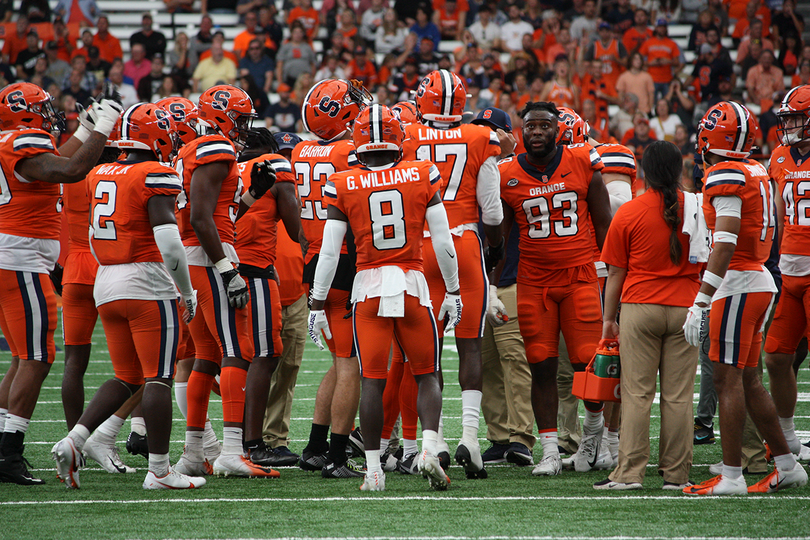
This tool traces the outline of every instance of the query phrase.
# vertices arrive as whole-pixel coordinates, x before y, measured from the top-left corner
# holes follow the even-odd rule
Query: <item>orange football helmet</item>
[[[171,114],[176,124],[178,139],[181,146],[194,140],[197,136],[196,128],[198,117],[198,111],[196,105],[188,99],[177,96],[164,98],[154,103]]]
[[[124,113],[122,112],[120,115],[108,137],[107,141],[105,143],[105,147],[112,148],[118,148],[118,142],[120,139],[122,118]]]
[[[257,117],[252,100],[244,90],[230,85],[217,85],[207,90],[200,96],[197,107],[198,113],[198,124],[211,128],[219,134],[244,147],[253,119]]]
[[[317,83],[310,89],[305,98],[302,107],[302,120],[304,128],[323,140],[330,141],[337,138],[351,128],[352,123],[361,111],[370,104],[373,98],[360,82],[334,79],[327,79]]]
[[[558,107],[559,115],[559,129],[557,137],[557,145],[581,144],[586,142],[589,129],[587,122],[580,117],[574,110],[567,107]]]
[[[786,146],[793,145],[810,138],[810,85],[802,85],[793,88],[786,94],[777,113],[778,126],[777,133],[781,142]]]
[[[370,151],[401,151],[404,138],[404,131],[398,116],[390,109],[384,105],[374,104],[362,110],[355,120],[353,130],[353,141],[358,155]]]
[[[36,85],[25,81],[8,85],[0,91],[0,129],[5,130],[24,128],[35,128],[51,132],[56,131],[64,132],[66,128],[64,118],[54,110],[51,95]]]
[[[734,101],[724,101],[710,108],[704,116],[698,125],[696,148],[697,152],[702,155],[710,152],[720,156],[736,159],[743,159],[749,156],[755,138],[760,130],[754,115],[744,106]]]
[[[138,103],[126,110],[121,118],[121,128],[120,137],[117,144],[119,149],[126,151],[130,149],[151,150],[160,161],[164,162],[168,161],[176,146],[176,125],[171,115],[163,109],[152,103]]]
[[[461,121],[467,98],[467,91],[462,79],[454,73],[447,70],[436,70],[425,76],[420,82],[416,94],[416,106],[421,120],[452,123]]]
[[[401,101],[392,106],[391,110],[400,120],[404,126],[416,123],[418,123],[418,112],[415,104],[409,101]]]

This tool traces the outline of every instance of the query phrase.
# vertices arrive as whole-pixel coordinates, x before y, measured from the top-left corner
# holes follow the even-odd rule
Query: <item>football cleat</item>
[[[721,460],[720,462],[713,464],[709,465],[709,470],[710,474],[712,474],[716,476],[718,475],[722,475],[723,467],[723,463]]]
[[[22,455],[22,447],[19,452],[0,456],[0,483],[14,483],[20,485],[39,485],[46,484],[44,480],[32,476],[27,467],[31,467],[30,463]]]
[[[143,483],[143,489],[193,489],[203,487],[206,483],[205,478],[185,475],[178,472],[170,467],[168,472],[165,476],[161,477],[156,476],[151,470],[149,470]]]
[[[82,451],[85,457],[96,461],[107,472],[112,474],[123,473],[135,473],[136,469],[127,465],[121,460],[116,445],[107,445],[99,443],[94,439],[93,434],[87,440]]]
[[[772,493],[790,488],[806,486],[808,480],[808,476],[804,466],[797,462],[792,469],[786,472],[781,472],[775,467],[773,472],[752,486],[748,487],[748,493]]]
[[[531,450],[524,444],[517,442],[512,442],[506,454],[506,461],[519,466],[529,466],[533,465],[533,458]]]
[[[706,427],[695,418],[694,427],[694,445],[710,444],[714,444],[716,440],[712,427]]]
[[[76,448],[74,441],[70,437],[66,437],[54,445],[51,452],[56,465],[58,478],[65,483],[66,487],[70,489],[80,489],[79,468],[84,466],[85,462],[84,457]]]
[[[126,450],[132,455],[140,455],[148,460],[148,441],[147,436],[141,435],[133,431],[129,435],[126,442]]]
[[[322,469],[322,477],[330,479],[363,477],[367,474],[361,467],[351,460],[348,461],[338,466],[334,463],[330,462],[325,465]]]
[[[323,469],[329,461],[327,452],[319,453],[315,453],[305,448],[298,462],[298,466],[302,469],[308,471],[319,471]]]
[[[231,454],[227,455],[220,455],[215,462],[213,466],[213,473],[218,476],[229,476],[259,478],[276,478],[280,476],[279,472],[269,467],[261,466],[253,463],[245,457],[237,454]]]
[[[417,462],[418,469],[424,478],[428,479],[430,487],[436,491],[446,491],[451,481],[442,468],[437,457],[430,454],[423,450],[419,455]]]
[[[597,490],[613,490],[617,491],[632,490],[639,490],[643,488],[642,484],[638,482],[629,482],[627,483],[611,481],[609,478],[593,484],[593,488]]]
[[[357,427],[349,433],[349,444],[356,455],[360,456],[364,456],[365,450],[362,434],[359,427]]]
[[[586,472],[596,469],[605,469],[610,467],[610,463],[606,463],[605,456],[600,462],[600,451],[602,432],[601,427],[596,434],[588,435],[583,435],[578,449],[576,453],[562,462],[565,469],[572,469],[578,472]],[[607,457],[607,461],[611,461],[608,450]]]
[[[451,464],[450,451],[449,446],[444,438],[440,435],[437,441],[437,456],[443,469],[448,470]]]
[[[419,455],[418,453],[414,453],[404,457],[398,462],[397,469],[400,473],[413,475],[418,474],[418,466],[417,459]]]
[[[375,472],[366,473],[364,476],[364,480],[359,489],[362,491],[385,491],[385,476],[384,472]]]
[[[679,484],[677,483],[664,481],[663,483],[662,490],[675,491],[683,491],[684,489],[695,485],[695,483],[688,479],[685,483]]]
[[[266,449],[267,453],[266,459],[261,462],[262,465],[273,467],[284,467],[295,466],[298,462],[300,456],[292,452],[285,446],[281,446],[279,447]],[[253,454],[251,454],[251,460],[255,463],[259,463],[253,459]]]
[[[388,448],[382,453],[381,458],[381,462],[384,472],[391,472],[396,471],[399,461],[403,454],[403,450],[401,446],[393,455]]]
[[[484,468],[478,441],[465,441],[463,438],[459,443],[455,455],[455,461],[465,469],[465,473],[468,479],[487,479],[488,473]]]
[[[188,476],[193,476],[195,477],[209,475],[213,474],[213,468],[210,461],[206,458],[201,461],[197,461],[190,458],[192,457],[184,451],[183,454],[174,467],[174,470],[179,473]]]
[[[715,477],[700,484],[685,487],[683,490],[684,493],[690,495],[747,495],[748,489],[744,479],[741,477],[735,480],[730,479],[721,475]]]
[[[534,468],[532,471],[532,475],[537,476],[551,476],[560,475],[562,468],[562,460],[558,454],[554,454],[543,458]]]

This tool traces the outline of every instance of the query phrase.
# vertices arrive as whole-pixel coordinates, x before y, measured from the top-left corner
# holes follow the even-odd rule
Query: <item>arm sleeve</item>
[[[348,224],[343,221],[332,219],[327,219],[323,233],[323,238],[315,273],[312,289],[312,299],[317,300],[324,300],[326,299],[337,268],[338,260],[342,244],[348,228]]]
[[[481,209],[482,220],[484,224],[496,226],[502,222],[503,218],[503,212],[500,200],[500,174],[497,164],[497,158],[493,157],[488,157],[481,166],[478,173],[476,193],[477,201]]]
[[[425,216],[436,256],[445,285],[447,291],[455,291],[459,289],[458,266],[454,244],[449,229],[449,224],[444,206],[440,203],[427,208]]]
[[[162,256],[165,265],[183,297],[190,297],[193,293],[193,289],[190,278],[185,250],[181,240],[179,230],[177,225],[172,223],[153,226],[153,233],[155,241]]]
[[[615,180],[607,183],[606,186],[609,196],[611,209],[611,213],[615,214],[619,207],[632,199],[632,192],[631,185],[626,182],[619,180]]]
[[[728,196],[716,196],[712,198],[712,206],[715,208],[717,217],[735,217],[739,219],[741,218],[741,214],[742,200],[737,196],[732,195]]]

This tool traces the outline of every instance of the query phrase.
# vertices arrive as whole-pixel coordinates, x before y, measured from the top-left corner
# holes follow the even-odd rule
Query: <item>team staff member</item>
[[[556,146],[559,112],[552,102],[529,102],[521,113],[526,153],[499,163],[505,231],[516,221],[520,227],[517,306],[520,327],[532,373],[532,403],[544,455],[543,459],[531,472],[536,475],[558,475],[563,467],[557,444],[557,372],[559,335],[562,330],[574,369],[583,369],[592,356],[601,335],[601,301],[594,264],[589,221],[593,222],[597,246],[601,248],[611,218],[608,193],[601,178],[602,163],[596,151],[588,145]],[[586,412],[582,440],[574,461],[576,471],[587,471],[596,466],[604,424],[602,403],[585,402]]]
[[[17,82],[0,91],[0,126],[5,134],[0,139],[0,167],[4,183],[0,199],[0,267],[0,327],[9,344],[12,355],[11,366],[0,384],[0,423],[3,433],[0,443],[0,481],[29,485],[45,483],[29,474],[23,457],[24,439],[44,380],[49,371],[55,355],[54,331],[57,319],[55,294],[48,275],[55,266],[59,254],[60,216],[60,187],[56,184],[81,182],[97,161],[120,113],[120,105],[111,100],[103,99],[91,109],[95,122],[93,130],[79,129],[57,152],[53,132],[58,133],[65,125],[53,109],[51,96],[34,84]]]
[[[645,151],[642,164],[648,189],[638,198],[624,204],[613,217],[602,252],[602,259],[609,267],[605,298],[602,339],[621,339],[621,390],[623,414],[617,467],[607,479],[594,484],[594,488],[617,490],[641,489],[650,453],[649,425],[650,411],[656,391],[656,378],[660,370],[661,412],[661,431],[658,468],[664,479],[664,489],[680,489],[687,487],[692,460],[692,396],[697,364],[697,350],[685,341],[682,330],[682,321],[699,287],[701,265],[689,263],[689,237],[681,232],[684,215],[684,195],[678,187],[682,172],[682,157],[677,147],[669,142],[657,141]],[[620,298],[622,309],[620,325],[616,322]],[[669,252],[666,260],[660,254]]]

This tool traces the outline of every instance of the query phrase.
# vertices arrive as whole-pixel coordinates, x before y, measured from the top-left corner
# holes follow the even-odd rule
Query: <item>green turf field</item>
[[[211,478],[201,490],[152,493],[141,488],[147,461],[124,451],[128,422],[118,440],[123,460],[139,470],[134,475],[108,475],[93,463],[81,472],[82,490],[67,490],[56,478],[49,448],[66,433],[60,397],[63,357],[61,351],[44,386],[26,442],[26,454],[35,474],[47,480],[46,486],[26,487],[0,483],[0,539],[239,538],[555,538],[719,538],[810,537],[810,487],[772,495],[735,498],[694,498],[661,490],[662,481],[652,464],[642,491],[620,493],[596,491],[590,485],[607,477],[605,470],[583,474],[564,472],[560,477],[532,478],[530,467],[490,466],[488,480],[468,481],[458,466],[450,468],[451,487],[446,493],[431,492],[423,478],[388,472],[385,493],[360,493],[358,480],[326,480],[295,468],[281,469],[281,478],[270,480]],[[301,370],[292,415],[292,450],[300,452],[308,436],[317,385],[328,366],[328,356],[309,343]],[[445,342],[445,423],[451,449],[460,434],[460,392],[456,383],[457,357],[451,338]],[[99,323],[86,381],[87,399],[112,373]],[[800,374],[796,425],[803,442],[810,438],[810,380],[806,364]],[[708,479],[708,465],[721,460],[719,444],[695,447],[693,481]],[[172,462],[181,455],[184,424],[176,408],[172,440]],[[654,405],[651,436],[653,465],[657,460],[658,409]],[[216,430],[221,433],[221,402],[214,396],[210,412]],[[10,353],[0,352],[0,370],[5,371],[10,361]],[[760,477],[748,476],[749,485]],[[534,459],[541,457],[539,444]],[[486,434],[483,419],[480,435]],[[481,438],[483,450],[489,444]]]

